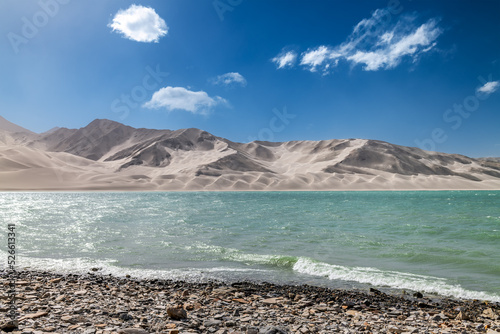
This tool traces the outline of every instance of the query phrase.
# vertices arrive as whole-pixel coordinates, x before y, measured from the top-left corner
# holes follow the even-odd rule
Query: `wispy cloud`
[[[417,14],[401,15],[398,21],[385,19],[391,15],[387,9],[379,9],[374,11],[371,17],[361,20],[353,29],[351,33],[344,42],[336,46],[321,45],[307,50],[301,54],[300,65],[312,72],[320,71],[324,74],[328,74],[334,68],[338,66],[340,61],[345,61],[353,66],[361,65],[365,71],[375,71],[383,69],[391,69],[396,67],[407,57],[415,63],[422,54],[431,51],[437,44],[436,39],[442,34],[442,30],[438,25],[438,19],[430,19],[422,24],[416,24]],[[281,59],[282,55],[277,55],[274,59]],[[287,64],[292,67],[295,62]]]
[[[404,32],[405,27],[396,27],[391,32],[387,32],[382,35],[374,46],[365,51],[358,50],[352,55],[346,58],[356,64],[360,64],[364,65],[364,70],[371,71],[382,69],[390,69],[395,67],[401,63],[402,59],[406,56],[411,56],[414,62],[423,53],[430,51],[436,45],[435,41],[442,31],[437,25],[437,20],[431,20],[421,25],[416,29],[409,32]]]
[[[140,42],[158,42],[161,37],[165,36],[168,32],[168,28],[164,20],[150,7],[139,6],[134,4],[125,10],[119,10],[114,17],[111,23],[108,25],[112,30],[122,34],[126,38]]]
[[[294,51],[282,51],[280,54],[270,60],[276,64],[278,69],[281,69],[287,67],[293,67],[295,64],[297,57],[297,53]]]
[[[500,82],[498,81],[489,81],[482,86],[477,89],[477,92],[489,95],[490,94],[494,93],[500,86]]]
[[[235,85],[246,86],[247,82],[245,78],[239,73],[235,72],[230,72],[218,76],[215,78],[211,79],[212,84],[217,85],[230,86]]]
[[[312,72],[316,72],[318,67],[323,68],[324,71],[327,71],[331,65],[336,66],[338,63],[339,59],[342,55],[334,50],[326,46],[320,46],[314,49],[311,49],[303,53],[302,54],[302,58],[299,64],[305,66]]]
[[[194,114],[207,114],[216,106],[220,104],[225,104],[228,102],[219,96],[211,97],[204,91],[191,91],[183,87],[173,87],[169,86],[160,89],[154,93],[150,101],[147,102],[142,106],[151,109],[157,109],[164,108],[170,111],[175,110],[181,110],[188,111]]]

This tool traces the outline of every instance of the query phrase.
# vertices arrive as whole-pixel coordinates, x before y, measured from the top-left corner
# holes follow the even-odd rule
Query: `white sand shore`
[[[126,169],[119,170],[122,161],[94,161],[61,152],[48,152],[15,145],[4,146],[0,147],[0,190],[67,190],[125,190],[148,191],[193,191],[200,190],[217,191],[260,190],[264,191],[277,190],[452,190],[500,190],[500,179],[486,175],[481,175],[482,181],[474,181],[460,176],[448,175],[405,175],[381,171],[374,171],[364,167],[366,173],[378,173],[374,175],[355,173],[328,173],[321,170],[327,164],[302,162],[304,157],[298,152],[282,152],[281,158],[267,163],[280,173],[249,171],[219,170],[220,175],[196,175],[201,165],[224,154],[217,152],[190,154],[179,151],[175,158],[176,163],[163,167],[132,166]]]

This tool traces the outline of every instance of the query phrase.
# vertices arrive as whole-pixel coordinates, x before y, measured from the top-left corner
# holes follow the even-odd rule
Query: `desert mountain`
[[[57,128],[42,134],[20,131],[18,127],[2,118],[0,124],[0,190],[86,190],[96,189],[107,190],[307,190],[462,189],[500,189],[500,163],[493,160],[477,160],[460,155],[431,152],[375,140],[353,139],[310,141],[236,143],[198,129],[166,130],[137,129],[109,120],[95,120],[85,127],[78,129]]]

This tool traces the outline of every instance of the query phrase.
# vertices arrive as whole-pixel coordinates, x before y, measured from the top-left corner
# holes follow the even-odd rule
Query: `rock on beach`
[[[500,304],[483,301],[441,298],[414,293],[388,294],[373,288],[368,291],[336,290],[305,285],[297,286],[263,283],[239,282],[228,285],[221,282],[192,283],[154,279],[150,280],[104,276],[97,271],[82,275],[69,274],[63,275],[47,272],[21,271],[14,273],[0,271],[0,286],[6,286],[11,278],[23,284],[16,284],[17,328],[8,326],[9,319],[6,315],[8,295],[5,289],[0,290],[0,333],[30,334],[63,333],[102,334],[146,334],[150,333],[183,334],[205,333],[226,334],[367,333],[500,333]]]

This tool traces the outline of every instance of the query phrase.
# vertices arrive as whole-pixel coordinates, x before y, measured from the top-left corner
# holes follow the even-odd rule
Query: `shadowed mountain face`
[[[332,167],[340,171],[343,169],[349,171],[349,167],[362,167],[404,175],[456,175],[476,181],[480,181],[480,179],[470,174],[455,172],[451,169],[456,162],[462,165],[468,165],[472,164],[473,160],[464,156],[456,155],[425,152],[419,149],[399,146],[380,141],[368,140],[364,146],[355,150],[345,159]]]
[[[59,152],[65,152],[93,160],[99,160],[111,150],[116,147],[124,144],[128,141],[143,141],[162,134],[170,133],[171,131],[167,130],[159,131],[160,130],[137,129],[115,122],[107,120],[95,120],[83,128],[75,130],[60,128],[45,135],[42,135],[39,141],[43,143],[48,151]]]
[[[449,189],[500,189],[500,162],[494,159],[474,159],[459,155],[424,151],[420,149],[395,145],[383,141],[356,139],[316,141],[266,142],[236,143],[198,129],[166,130],[138,129],[108,120],[95,120],[85,127],[78,129],[57,128],[42,134],[35,134],[28,131],[8,131],[23,129],[5,120],[5,130],[0,126],[0,145],[4,145],[0,155],[0,167],[9,172],[10,178],[36,170],[56,172],[59,184],[48,188],[61,189],[109,189],[208,190],[323,190],[346,189]],[[17,186],[15,181],[9,181],[12,185],[9,189],[23,189],[31,187]],[[35,153],[39,160],[29,157]]]

